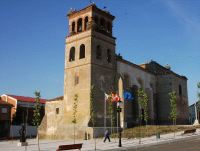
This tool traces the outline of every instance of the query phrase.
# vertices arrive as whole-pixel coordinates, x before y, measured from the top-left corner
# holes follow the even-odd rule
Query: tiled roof
[[[14,98],[18,100],[19,101],[23,102],[27,102],[34,103],[35,102],[35,98],[23,96],[11,95],[7,95]],[[45,99],[40,99],[40,103],[45,104],[47,100]]]
[[[3,105],[12,106],[12,104],[10,104],[0,99],[0,105]]]

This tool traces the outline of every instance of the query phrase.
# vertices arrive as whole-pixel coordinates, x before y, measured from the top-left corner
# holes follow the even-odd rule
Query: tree
[[[37,136],[38,144],[38,151],[40,151],[39,138],[39,133],[38,128],[41,122],[41,118],[40,111],[41,111],[40,98],[41,96],[39,91],[35,91],[35,101],[33,113],[33,123],[36,127],[37,128],[37,132],[38,138]]]
[[[112,99],[111,94],[108,99],[108,104],[109,106],[108,111],[109,109],[108,113],[110,117],[111,129],[115,124],[115,120],[116,122],[115,118],[114,105],[114,103],[110,100]],[[112,133],[112,128],[111,131]]]
[[[94,100],[95,94],[95,86],[93,85],[91,86],[90,99],[90,112],[92,127],[96,126],[95,125],[96,119],[95,121],[96,113],[95,104]]]
[[[173,91],[169,93],[170,101],[170,109],[171,107],[170,117],[169,117],[172,121],[174,126],[176,124],[177,112],[177,102],[176,93],[177,92]]]
[[[139,96],[137,96],[140,109],[139,114],[140,124],[143,119],[144,119],[146,125],[147,125],[148,117],[148,107],[147,109],[148,105],[148,99],[147,95],[143,89],[144,88],[139,88],[138,91],[137,95]],[[143,109],[143,115],[141,112]]]
[[[200,101],[200,82],[198,82],[197,86],[198,90],[197,95],[198,97],[198,101]]]
[[[139,118],[140,122],[139,131],[140,136],[139,143],[141,143],[141,127],[140,129],[141,125],[141,121],[144,119],[146,125],[147,125],[148,117],[148,113],[147,109],[148,111],[147,107],[148,103],[148,99],[147,95],[144,90],[143,88],[139,88],[137,92],[137,95],[139,107]]]
[[[177,100],[176,93],[177,92],[173,91],[169,93],[170,101],[170,106],[171,110],[169,118],[172,120],[173,124],[174,127],[176,125],[177,113]],[[175,129],[174,131],[174,138],[175,136]]]
[[[199,113],[200,107],[200,82],[198,82],[197,85],[197,90],[198,88],[197,93],[197,97],[198,99],[196,103],[197,113],[198,113]],[[199,116],[197,116],[198,118],[199,121]],[[200,114],[198,114],[196,114],[198,115]]]
[[[112,127],[116,125],[115,121],[116,122],[115,116],[116,114],[115,113],[115,109],[114,111],[115,105],[113,101],[112,102],[113,97],[112,99],[112,94],[113,92],[109,94],[106,101],[108,102],[108,112],[107,112],[110,117],[111,131],[112,134]]]
[[[96,120],[96,111],[94,99],[95,97],[95,86],[93,85],[91,86],[90,95],[90,111],[91,121],[93,129],[93,133],[94,132],[94,128]],[[96,149],[96,138],[93,134],[93,136],[95,139],[95,151]]]
[[[72,114],[73,118],[72,122],[74,125],[74,145],[75,143],[75,126],[77,122],[77,114],[78,100],[78,94],[75,94],[74,97],[73,112],[73,116]]]

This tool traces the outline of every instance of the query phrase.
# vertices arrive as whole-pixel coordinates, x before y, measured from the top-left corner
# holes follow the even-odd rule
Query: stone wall
[[[175,91],[177,95],[177,124],[188,124],[189,111],[188,110],[188,104],[187,85],[187,80],[183,79],[185,78],[180,78],[172,74],[168,74],[170,75],[161,75],[157,76],[157,110],[158,122],[161,124],[172,124],[172,123],[169,118],[170,112],[171,112],[170,103],[169,93],[173,91]],[[182,91],[182,95],[179,95],[179,85],[181,85]]]
[[[62,133],[63,132],[59,131],[59,126],[63,124],[64,115],[63,98],[64,97],[59,97],[59,98],[51,100],[46,102],[45,111],[45,116],[44,116],[40,126],[39,129],[39,133],[42,138],[58,138],[62,137]]]
[[[138,110],[137,93],[137,89],[142,87],[146,92],[149,98],[148,105],[149,124],[153,124],[155,119],[156,114],[155,116],[154,99],[154,95],[156,92],[156,76],[146,71],[142,68],[137,65],[136,65],[125,60],[118,60],[117,65],[117,70],[118,74],[122,77],[124,83],[127,83],[127,79],[128,77],[129,84],[125,84],[124,86],[124,90],[132,88],[133,89],[135,89],[134,93],[136,93],[134,95],[136,99],[132,102],[125,102],[124,118],[126,123],[129,124],[128,122],[133,122],[131,123],[138,124],[139,122],[138,116],[139,112]]]

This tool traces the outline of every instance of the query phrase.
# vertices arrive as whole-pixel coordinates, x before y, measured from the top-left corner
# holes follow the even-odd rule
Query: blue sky
[[[12,94],[30,96],[34,96],[34,90],[40,90],[43,98],[52,98],[63,95],[64,67],[64,57],[65,37],[68,32],[68,22],[66,14],[70,8],[80,9],[86,6],[91,2],[87,0],[0,0],[0,66],[1,70],[0,77],[0,94]],[[152,59],[163,65],[169,64],[175,72],[188,77],[188,91],[190,104],[197,100],[197,82],[200,81],[200,68],[199,70],[200,61],[200,1],[196,0],[105,0],[92,0],[100,8],[106,7],[111,13],[116,16],[114,23],[114,29],[113,33],[117,40],[116,52],[121,53],[124,58],[137,64],[145,63]]]

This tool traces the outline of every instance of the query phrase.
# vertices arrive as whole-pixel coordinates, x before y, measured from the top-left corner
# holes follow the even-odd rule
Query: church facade
[[[64,82],[64,96],[50,100],[46,105],[45,116],[40,127],[41,134],[50,136],[61,137],[71,137],[73,134],[73,126],[74,104],[75,96],[77,100],[76,116],[77,134],[80,137],[84,137],[85,132],[93,134],[94,130],[91,125],[91,90],[94,85],[95,91],[94,99],[95,113],[95,127],[104,127],[106,118],[106,126],[111,126],[110,117],[108,114],[105,118],[105,93],[117,92],[123,99],[123,91],[130,91],[134,96],[134,101],[123,101],[123,105],[120,125],[125,128],[135,126],[139,124],[139,107],[137,99],[137,91],[140,87],[144,89],[148,97],[148,124],[173,124],[169,119],[170,109],[169,93],[175,90],[177,97],[177,124],[188,124],[188,105],[187,82],[187,78],[174,72],[168,67],[162,66],[155,61],[151,61],[145,64],[137,65],[124,59],[115,52],[116,40],[112,33],[113,21],[116,18],[107,11],[99,9],[94,3],[80,10],[72,10],[68,13],[69,25],[69,33],[66,38]],[[106,103],[108,107],[109,102]]]

